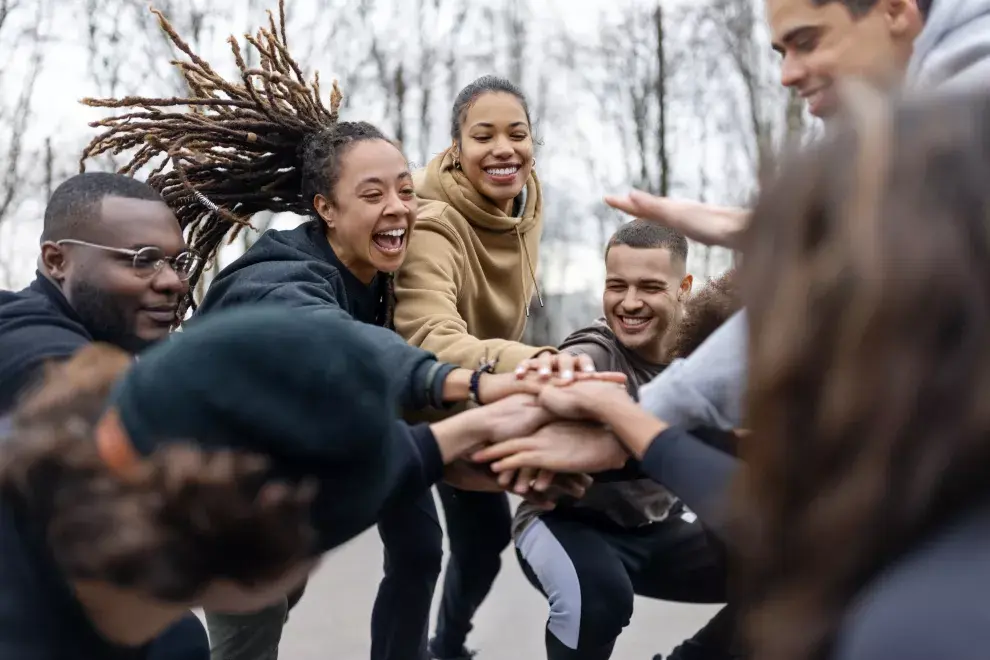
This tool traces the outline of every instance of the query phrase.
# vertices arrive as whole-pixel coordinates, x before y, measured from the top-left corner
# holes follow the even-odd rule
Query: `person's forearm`
[[[727,490],[743,464],[737,459],[707,444],[697,437],[679,427],[669,427],[653,439],[641,461],[640,466],[644,474],[657,483],[667,488],[698,516],[704,525],[724,542],[729,543],[725,508]]]
[[[641,459],[656,436],[669,426],[665,422],[657,419],[626,396],[624,392],[617,390],[616,396],[600,396],[588,402],[588,409],[595,420],[610,427],[613,433],[635,458]]]
[[[463,368],[455,368],[447,374],[442,387],[442,401],[446,403],[452,403],[465,401],[469,399],[470,395],[470,381],[473,374],[471,370]]]
[[[430,429],[438,447],[443,464],[446,465],[463,456],[476,446],[485,443],[491,435],[491,424],[483,409],[474,409],[455,415],[444,420],[430,425]]]

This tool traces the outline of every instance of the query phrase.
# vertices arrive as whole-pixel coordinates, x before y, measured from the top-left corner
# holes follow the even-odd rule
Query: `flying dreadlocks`
[[[192,61],[173,61],[188,85],[188,98],[164,98],[82,99],[86,106],[137,110],[93,122],[90,126],[105,128],[86,148],[80,160],[80,170],[85,171],[85,160],[106,152],[118,153],[136,148],[133,158],[118,171],[133,176],[140,168],[160,158],[148,181],[173,209],[191,245],[207,263],[215,258],[225,236],[233,229],[232,240],[259,210],[312,214],[312,195],[306,196],[305,161],[326,156],[343,137],[334,137],[342,95],[334,81],[328,110],[320,100],[319,73],[310,85],[287,49],[284,0],[280,0],[278,25],[269,10],[269,26],[244,39],[259,52],[259,67],[248,68],[236,37],[228,38],[242,81],[230,83],[191,50],[160,11],[152,9],[167,37]],[[202,271],[190,278],[193,289]],[[169,111],[187,105],[191,112]]]

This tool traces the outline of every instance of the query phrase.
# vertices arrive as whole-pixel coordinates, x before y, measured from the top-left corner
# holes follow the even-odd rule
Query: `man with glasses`
[[[46,209],[36,280],[21,292],[0,292],[0,416],[9,411],[26,388],[32,386],[45,362],[67,358],[83,345],[96,341],[111,343],[133,353],[166,336],[176,322],[180,303],[188,293],[188,279],[199,266],[199,258],[188,250],[176,218],[154,188],[127,176],[105,173],[84,173],[68,179],[56,189]]]
[[[36,280],[20,292],[0,291],[0,441],[5,417],[27,390],[40,381],[46,363],[67,359],[80,348],[94,341],[110,343],[134,354],[166,336],[175,324],[180,304],[189,292],[188,280],[200,265],[200,258],[188,250],[176,218],[154,188],[122,174],[86,173],[69,178],[55,190],[46,208]],[[148,660],[206,660],[210,655],[204,627],[191,614],[159,637],[149,650]]]

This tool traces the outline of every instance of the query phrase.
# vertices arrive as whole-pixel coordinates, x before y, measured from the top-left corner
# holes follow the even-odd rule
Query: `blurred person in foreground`
[[[865,88],[851,98],[852,122],[842,122],[827,141],[791,162],[761,194],[744,245],[748,254],[741,276],[750,316],[748,422],[753,437],[741,446],[745,469],[731,456],[641,410],[617,387],[583,384],[542,392],[540,403],[558,414],[610,424],[622,447],[641,459],[641,469],[676,494],[738,555],[746,613],[744,630],[751,657],[769,660],[980,660],[990,647],[985,601],[990,582],[990,484],[990,422],[985,393],[990,377],[990,193],[990,93],[903,102],[892,109],[885,98]],[[475,458],[496,461],[496,471],[532,467],[590,470],[615,463],[611,435],[563,450],[537,433],[481,451]]]
[[[782,57],[781,82],[807,98],[811,111],[828,120],[842,109],[837,86],[844,78],[862,78],[886,90],[903,84],[911,92],[947,92],[983,87],[990,78],[990,0],[765,0],[773,45]],[[688,360],[676,362],[641,393],[643,403],[659,417],[675,423],[714,425],[727,429],[739,424],[743,403],[743,386],[746,376],[745,348],[747,329],[745,312],[736,315]],[[636,190],[626,196],[608,197],[607,203],[626,213],[660,222],[702,243],[736,248],[749,219],[749,210],[657,197]]]
[[[43,386],[23,401],[15,413],[11,435],[0,443],[0,657],[24,660],[142,660],[153,657],[155,639],[195,606],[223,612],[253,611],[283,599],[304,580],[323,554],[373,525],[388,502],[416,496],[444,477],[444,468],[474,446],[533,431],[551,418],[527,396],[512,397],[433,424],[410,427],[394,417],[399,396],[376,344],[351,321],[308,315],[287,315],[278,306],[216,314],[195,324],[132,361],[127,353],[105,344],[89,345],[68,361],[50,368]],[[568,494],[580,497],[585,482],[577,479]]]

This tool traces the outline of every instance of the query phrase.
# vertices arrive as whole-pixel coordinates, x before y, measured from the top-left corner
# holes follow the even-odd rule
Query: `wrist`
[[[483,407],[461,413],[430,425],[431,430],[438,446],[444,466],[468,454],[475,446],[488,443],[493,436],[493,424]]]
[[[443,383],[442,396],[443,402],[448,403],[465,401],[469,399],[470,393],[470,384],[473,371],[461,367],[449,372]]]

